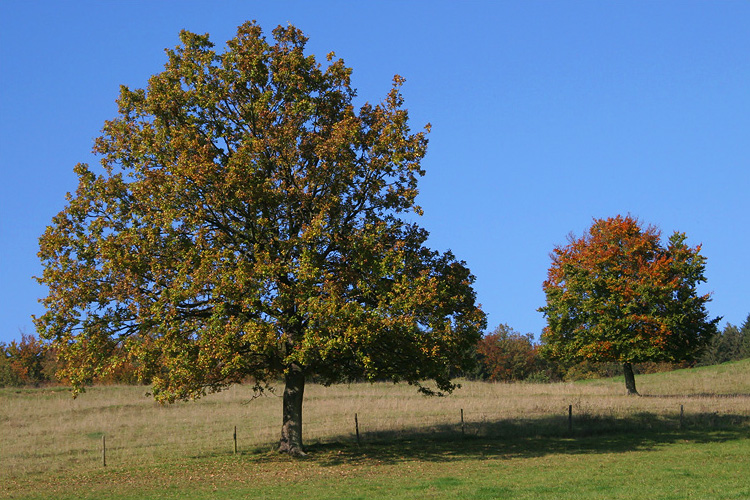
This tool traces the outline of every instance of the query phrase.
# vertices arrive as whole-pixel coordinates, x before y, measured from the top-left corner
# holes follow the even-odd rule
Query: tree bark
[[[624,363],[623,368],[625,380],[625,383],[628,395],[639,395],[636,389],[635,378],[633,370],[631,363]]]
[[[305,455],[302,443],[302,408],[305,380],[305,376],[301,368],[294,363],[289,369],[285,375],[285,387],[283,395],[283,420],[279,451],[294,456],[303,456]]]

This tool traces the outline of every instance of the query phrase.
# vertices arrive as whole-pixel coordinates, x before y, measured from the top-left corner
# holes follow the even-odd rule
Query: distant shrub
[[[535,371],[537,355],[536,347],[533,343],[533,336],[529,334],[524,335],[517,332],[507,325],[501,324],[490,334],[483,337],[477,345],[478,365],[478,378],[493,381],[516,381],[523,380]]]
[[[524,379],[524,382],[531,383],[550,383],[556,381],[548,372],[542,371],[537,371],[532,373]]]
[[[9,344],[0,346],[2,353],[2,361],[0,361],[0,384],[6,386],[39,385],[50,380],[45,370],[46,354],[44,346],[32,335],[23,334],[20,341],[13,341]]]
[[[4,343],[0,343],[0,387],[15,387],[23,385],[17,373],[13,369],[10,356],[7,352],[7,347]]]

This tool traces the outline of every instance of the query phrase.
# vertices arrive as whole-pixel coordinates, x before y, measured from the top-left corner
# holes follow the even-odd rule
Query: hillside
[[[640,375],[635,376],[639,392],[643,395],[665,396],[731,395],[750,394],[750,358],[742,360],[717,365],[683,369],[668,372]],[[623,377],[617,377],[610,379],[602,379],[578,382],[595,386],[624,385]]]

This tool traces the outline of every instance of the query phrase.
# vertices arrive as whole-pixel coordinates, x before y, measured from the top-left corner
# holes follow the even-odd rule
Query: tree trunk
[[[633,369],[631,363],[624,363],[623,368],[625,380],[625,383],[628,395],[639,395],[636,389],[635,379]]]
[[[305,456],[302,443],[302,408],[305,380],[305,376],[301,368],[297,365],[293,364],[285,375],[285,387],[283,397],[283,422],[279,450],[279,452],[286,453],[293,456]]]

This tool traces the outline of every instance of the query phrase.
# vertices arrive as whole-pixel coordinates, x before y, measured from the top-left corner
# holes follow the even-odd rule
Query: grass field
[[[750,360],[716,366],[636,377],[641,397],[626,397],[622,378],[560,384],[498,384],[467,382],[449,398],[425,398],[408,386],[388,384],[359,384],[327,387],[307,385],[304,412],[307,459],[293,460],[273,452],[280,430],[281,400],[274,394],[250,401],[253,392],[242,386],[190,403],[162,406],[145,397],[145,387],[94,387],[74,401],[65,389],[0,390],[0,498],[309,498],[594,499],[750,499]],[[357,413],[362,443],[356,444],[353,414]],[[106,437],[107,467],[102,466],[102,435]],[[236,425],[239,454],[234,454],[233,432]],[[569,405],[574,416],[569,430]]]

